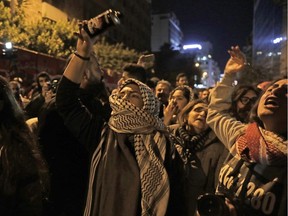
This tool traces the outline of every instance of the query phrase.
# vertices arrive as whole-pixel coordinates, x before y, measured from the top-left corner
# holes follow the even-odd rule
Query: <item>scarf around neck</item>
[[[248,124],[247,128],[244,134],[237,139],[236,143],[236,147],[238,153],[244,161],[254,162],[266,165],[281,166],[287,166],[287,146],[288,142],[281,137],[274,133],[266,130],[260,127],[255,123],[251,123],[253,124]]]
[[[109,99],[112,109],[112,113],[108,124],[111,129],[118,133],[125,133],[132,134],[134,139],[134,146],[136,158],[140,170],[141,192],[141,200],[142,216],[147,215],[163,216],[165,215],[168,204],[170,189],[168,175],[164,165],[166,150],[166,139],[163,132],[165,130],[165,126],[158,116],[159,109],[158,102],[150,88],[144,84],[134,79],[128,79],[123,83],[122,88],[126,85],[132,83],[138,85],[143,99],[144,105],[141,109],[137,107],[129,102],[118,97],[117,93],[112,94]]]
[[[209,135],[208,135],[211,130],[210,128],[198,134],[193,134],[195,135],[190,134],[185,128],[185,126],[180,126],[178,132],[179,130],[179,135],[182,140],[183,140],[184,148],[190,149],[191,153],[196,153],[197,151],[201,151],[204,147],[206,141],[209,137]]]
[[[202,151],[205,147],[206,141],[207,141],[209,137],[209,133],[211,130],[210,128],[198,134],[194,134],[194,135],[190,134],[186,129],[184,124],[184,126],[180,126],[177,130],[175,135],[174,136],[171,132],[171,138],[174,142],[176,148],[184,163],[184,164],[188,164],[193,160],[193,156],[198,152]]]

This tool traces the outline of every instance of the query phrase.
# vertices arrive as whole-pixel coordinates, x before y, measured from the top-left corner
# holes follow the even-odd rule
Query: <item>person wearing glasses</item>
[[[79,85],[90,58],[96,38],[90,38],[83,28],[80,28],[79,37],[77,42],[76,51],[65,70],[56,94],[56,103],[60,114],[64,120],[65,124],[78,140],[86,147],[90,154],[90,171],[88,191],[84,213],[85,216],[127,216],[150,215],[164,216],[173,215],[183,215],[183,210],[181,196],[184,192],[177,188],[181,186],[178,180],[180,175],[177,168],[177,155],[170,140],[165,126],[159,117],[159,102],[150,88],[144,83],[132,78],[125,80],[119,87],[118,91],[114,91],[110,96],[109,100],[112,111],[110,119],[103,126],[103,118],[100,113],[93,115],[78,98]]]
[[[238,46],[232,46],[228,53],[231,55],[225,67],[223,80],[219,83],[211,93],[210,102],[208,109],[207,122],[217,136],[228,149],[229,153],[220,171],[216,194],[221,199],[217,199],[223,208],[225,212],[221,214],[216,214],[210,211],[217,210],[220,205],[208,209],[206,204],[211,203],[211,197],[205,201],[204,195],[197,204],[203,204],[204,208],[197,208],[201,216],[201,211],[208,212],[212,215],[249,216],[287,216],[287,103],[288,95],[287,90],[288,82],[287,78],[275,79],[271,84],[261,95],[251,110],[251,121],[247,124],[238,121],[227,112],[231,99],[230,95],[233,91],[233,84],[237,73],[240,73],[245,65],[245,56]]]
[[[254,86],[250,85],[244,85],[237,87],[233,92],[231,98],[231,105],[229,111],[231,116],[244,123],[248,123],[249,121],[249,115],[252,108],[258,98],[260,92]]]

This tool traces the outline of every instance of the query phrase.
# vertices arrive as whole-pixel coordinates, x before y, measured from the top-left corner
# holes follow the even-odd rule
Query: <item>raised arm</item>
[[[84,30],[80,30],[80,31],[77,43],[76,52],[71,59],[64,72],[63,77],[59,83],[56,95],[56,99],[57,109],[60,114],[64,120],[65,124],[73,134],[81,143],[85,144],[88,148],[92,147],[93,142],[87,142],[90,140],[96,140],[100,135],[101,129],[103,124],[103,120],[100,112],[94,115],[92,115],[89,111],[83,104],[78,97],[80,82],[82,81],[84,72],[88,65],[89,60],[93,47],[96,38],[90,38]]]
[[[96,37],[92,38],[91,39],[82,27],[78,35],[78,39],[76,49],[76,51],[73,56],[71,60],[65,70],[63,75],[71,81],[78,84],[81,82],[83,75],[85,69],[90,58],[90,56],[93,50],[93,45],[96,41]]]
[[[217,85],[210,95],[210,103],[208,109],[207,122],[216,134],[223,144],[230,150],[231,146],[235,141],[237,137],[241,134],[245,127],[245,125],[235,119],[227,112],[231,105],[231,96],[234,89],[233,83],[236,77],[236,73],[241,71],[245,65],[246,60],[245,56],[241,51],[238,46],[230,48],[232,49],[227,52],[230,54],[230,58],[227,62],[224,72],[224,77],[222,81]]]

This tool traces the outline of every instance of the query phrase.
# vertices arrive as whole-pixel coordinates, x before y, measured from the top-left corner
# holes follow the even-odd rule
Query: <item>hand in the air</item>
[[[230,53],[230,58],[226,64],[224,71],[227,74],[235,73],[241,71],[245,65],[246,61],[246,58],[244,53],[240,50],[239,46],[232,46],[230,50],[228,50],[229,55]]]

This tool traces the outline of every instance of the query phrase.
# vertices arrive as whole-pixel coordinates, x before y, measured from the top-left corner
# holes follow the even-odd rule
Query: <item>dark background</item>
[[[226,62],[229,57],[227,50],[233,45],[238,45],[241,47],[248,44],[251,44],[253,21],[253,0],[152,0],[152,7],[155,12],[173,11],[176,15],[180,22],[180,26],[184,36],[183,44],[194,43],[198,41],[210,41],[213,46],[213,51],[212,55],[214,60],[218,62],[221,71],[223,71]]]

